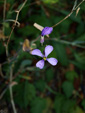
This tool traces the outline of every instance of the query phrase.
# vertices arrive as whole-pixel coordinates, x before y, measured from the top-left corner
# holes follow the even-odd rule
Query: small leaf
[[[62,86],[64,92],[67,98],[71,97],[73,92],[74,88],[72,83],[68,81],[65,81]]]
[[[84,99],[81,104],[83,107],[85,111],[85,99]]]
[[[72,81],[73,82],[75,78],[78,78],[78,74],[74,71],[68,71],[65,76],[67,80]]]
[[[76,101],[74,100],[65,100],[63,105],[62,108],[62,113],[70,113],[70,112],[74,107],[76,105]]]
[[[63,45],[59,43],[55,43],[57,42],[53,43],[54,45],[57,56],[57,57],[59,61],[59,63],[60,61],[62,65],[67,66],[68,64],[68,59],[66,53],[66,51],[64,45]]]
[[[18,77],[22,78],[26,80],[32,80],[31,76],[27,76],[19,75]]]
[[[74,110],[69,113],[84,113],[84,112],[81,108],[77,106]]]
[[[46,84],[44,80],[40,79],[41,80],[36,81],[35,86],[38,90],[43,92],[45,90]]]
[[[56,112],[57,113],[62,113],[62,109],[64,101],[65,101],[65,97],[63,95],[59,94],[58,94],[55,99],[54,104],[54,108]]]
[[[32,26],[25,26],[24,28],[18,29],[18,31],[22,36],[26,36],[34,34],[36,34],[37,31],[38,33],[37,29],[36,29]],[[28,32],[27,33],[27,31],[28,31]]]
[[[25,83],[24,94],[24,106],[27,107],[28,103],[29,103],[34,100],[34,99],[36,95],[36,91],[34,85],[31,84],[26,81]]]
[[[56,3],[60,0],[43,0],[43,2],[49,4]]]
[[[31,106],[30,113],[43,113],[43,112],[46,107],[46,99],[40,98],[41,97],[37,97],[31,102]]]
[[[47,82],[51,81],[53,79],[54,75],[53,70],[52,69],[48,69],[47,71],[46,69],[46,76]]]
[[[26,66],[31,65],[32,61],[30,60],[24,60],[23,62],[22,60],[21,67],[25,67]]]
[[[15,98],[14,99],[16,104],[17,104],[22,108],[26,108],[29,103],[30,105],[31,100],[32,102],[36,96],[36,92],[35,88],[32,84],[28,83],[28,81],[25,82],[17,85],[17,87],[14,86],[14,90],[16,93]]]
[[[78,37],[76,41],[85,41],[85,33],[83,34],[80,37]],[[79,30],[81,29],[79,28]],[[82,28],[82,27],[81,27]],[[77,29],[78,29],[78,28]],[[82,30],[83,30],[83,29]],[[79,32],[79,31],[78,31]]]
[[[43,113],[51,113],[51,110],[53,106],[53,102],[51,98],[47,97],[46,100],[47,102],[45,110],[44,109]]]

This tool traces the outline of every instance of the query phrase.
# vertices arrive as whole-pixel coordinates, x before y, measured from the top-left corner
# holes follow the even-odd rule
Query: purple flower
[[[43,43],[44,41],[44,37],[45,35],[49,35],[53,30],[53,28],[51,27],[46,27],[42,30],[41,34],[41,38],[40,42]]]
[[[53,31],[53,28],[51,27],[46,27],[42,30],[41,35],[41,36],[48,35]]]
[[[32,55],[36,55],[41,57],[44,58],[36,63],[36,67],[40,68],[41,70],[44,66],[45,61],[47,61],[52,65],[54,66],[57,65],[58,61],[56,58],[47,58],[47,57],[53,50],[53,46],[50,45],[46,46],[44,52],[45,52],[44,56],[39,49],[34,49],[31,53]]]

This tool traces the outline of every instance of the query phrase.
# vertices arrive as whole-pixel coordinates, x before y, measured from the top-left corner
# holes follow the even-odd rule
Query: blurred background
[[[15,21],[17,13],[15,11],[20,9],[24,2],[24,0],[0,0],[0,113],[14,113],[11,102],[10,95],[9,87],[11,72],[12,74],[12,84],[11,82],[13,97],[17,113],[85,113],[85,1],[80,6],[80,10],[78,9],[72,13],[72,15],[57,26],[53,28],[53,32],[50,34],[50,38],[45,37],[45,41],[42,47],[40,43],[40,39],[34,40],[42,33],[32,25],[35,23],[35,22],[44,27],[49,26],[51,27],[60,21],[66,16],[70,13],[74,5],[74,0],[28,0],[20,12],[18,17],[18,21],[20,24],[19,28],[17,24],[10,37],[10,40],[8,46],[8,50],[6,45],[9,38],[10,33],[13,28],[13,25]],[[22,46],[25,39],[29,39],[30,45],[43,51],[46,45],[52,45],[54,48],[53,52],[48,57],[54,57],[58,59],[58,64],[54,67],[50,65],[50,64],[46,62],[44,68],[41,70],[36,67],[36,63],[42,58],[35,56],[33,56],[28,52],[22,50]],[[77,5],[83,0],[76,1]],[[5,10],[3,9],[6,4]],[[32,45],[32,41],[35,43]],[[9,52],[7,56],[7,51]]]

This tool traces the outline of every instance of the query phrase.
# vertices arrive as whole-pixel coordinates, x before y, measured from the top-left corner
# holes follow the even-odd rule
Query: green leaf
[[[41,80],[37,80],[35,84],[35,86],[38,90],[43,92],[45,90],[46,84],[44,80],[40,79]]]
[[[41,97],[37,97],[31,102],[31,106],[30,113],[43,113],[43,112],[46,107],[46,99],[40,98]]]
[[[65,81],[62,85],[63,91],[68,99],[70,96],[71,98],[74,88],[72,83],[68,81]]]
[[[65,34],[68,33],[71,22],[68,18],[67,20],[61,23],[61,33]]]
[[[64,45],[61,44],[56,42],[53,42],[54,46],[57,56],[57,57],[59,61],[59,63],[60,61],[62,65],[67,66],[68,64],[68,59],[66,53],[66,51]]]
[[[69,113],[84,113],[84,112],[81,108],[77,106],[74,110]]]
[[[34,20],[36,23],[40,24],[41,26],[45,27],[45,26],[52,26],[52,21],[49,20],[44,13],[43,15],[40,15],[40,16],[39,15],[33,15],[29,18],[29,21],[31,21]],[[38,29],[36,33],[38,32],[39,33],[41,32]],[[37,28],[34,27],[35,29]],[[35,21],[34,18],[35,18]],[[35,17],[36,17],[36,18]]]
[[[7,3],[13,4],[14,2],[14,0],[7,0]]]
[[[21,67],[25,67],[26,66],[31,65],[32,61],[30,60],[24,60],[23,62],[22,60]]]
[[[85,51],[83,54],[79,54],[75,53],[74,54],[76,61],[82,63],[80,64],[85,64]]]
[[[85,100],[84,98],[81,104],[82,105],[84,110],[85,110]]]
[[[25,82],[24,95],[24,106],[27,107],[28,103],[29,103],[34,100],[34,99],[36,96],[36,91],[34,85],[33,85],[29,83],[28,82],[28,81]]]
[[[55,3],[56,3],[60,0],[43,0],[43,2],[48,4]]]
[[[57,92],[55,91],[47,85],[46,84],[46,89],[50,92],[54,94],[57,94]]]
[[[32,102],[36,96],[36,92],[35,87],[31,84],[27,82],[29,81],[27,81],[21,84],[17,85],[17,88],[16,86],[14,91],[16,92],[15,98],[14,99],[16,104],[18,104],[21,108],[23,108],[21,107],[26,108],[29,103],[30,105],[31,100]]]
[[[56,95],[56,97],[54,103],[54,108],[56,112],[57,113],[62,113],[62,109],[64,101],[65,101],[65,97],[63,95],[60,94]]]
[[[24,83],[20,84],[16,85],[18,86],[14,86],[14,92],[16,92],[16,95],[14,97],[15,103],[19,105],[21,108],[24,107],[25,107],[23,102],[24,98],[23,100],[24,92]]]
[[[62,113],[68,113],[73,109],[76,104],[76,101],[74,100],[65,100],[63,105],[62,108]]]
[[[80,36],[80,37],[78,37],[78,40],[80,39],[80,40],[83,40],[83,37],[85,42],[85,37],[84,36],[85,34],[83,34],[84,33],[84,25],[83,22],[82,22],[78,25],[78,27],[77,27],[77,36]],[[81,36],[80,36],[81,35]]]
[[[44,109],[43,113],[52,113],[51,110],[53,106],[53,102],[51,98],[49,97],[47,97],[46,100],[47,101],[45,111]]]
[[[27,75],[28,76],[19,75],[17,76],[26,80],[31,80],[31,75],[30,77],[28,72]]]
[[[71,63],[72,63],[80,69],[83,70],[85,70],[85,64],[82,64],[76,61],[71,61]]]
[[[81,53],[77,54],[79,53],[74,53],[75,60],[73,61],[70,62],[72,63],[78,67],[79,68],[83,70],[85,70],[85,52],[83,53]]]
[[[46,78],[47,82],[51,81],[53,79],[54,75],[53,70],[52,69],[48,69],[47,71],[46,69]]]
[[[5,51],[5,47],[3,47],[3,44],[0,39],[0,46],[1,50],[0,51],[0,55],[4,53]],[[2,55],[1,58],[2,60]]]
[[[18,29],[18,33],[19,33],[23,36],[28,36],[29,35],[36,34],[36,32],[39,32],[37,29],[32,26],[25,26],[24,28]]]
[[[70,71],[66,72],[65,76],[67,80],[68,80],[73,82],[75,78],[78,78],[78,74],[74,71]]]

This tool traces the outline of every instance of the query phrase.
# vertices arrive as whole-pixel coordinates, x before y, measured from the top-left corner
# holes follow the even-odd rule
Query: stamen
[[[47,58],[45,57],[42,58],[46,61]]]

